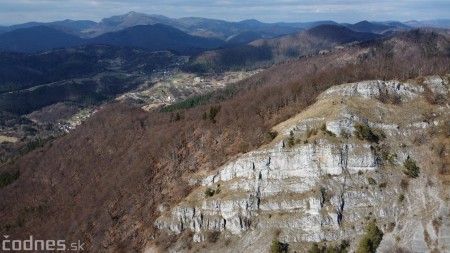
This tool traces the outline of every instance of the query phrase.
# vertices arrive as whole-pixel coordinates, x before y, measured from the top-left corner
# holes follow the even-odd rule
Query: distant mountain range
[[[131,47],[146,49],[150,51],[173,50],[183,53],[193,53],[204,50],[218,47],[226,43],[221,40],[213,38],[207,38],[190,35],[170,26],[159,24],[153,25],[140,25],[131,27],[115,32],[106,33],[91,39],[84,39],[51,27],[45,26],[38,26],[14,30],[0,35],[0,50],[31,53],[58,48],[64,48],[82,45],[102,44]]]
[[[0,26],[0,50],[6,51],[31,52],[37,52],[55,48],[62,48],[90,44],[107,44],[121,46],[137,47],[149,50],[173,50],[185,53],[193,53],[217,47],[230,47],[236,45],[245,44],[260,39],[271,39],[293,34],[322,25],[331,25],[345,27],[356,32],[379,34],[390,34],[396,31],[426,26],[450,28],[450,19],[419,21],[411,21],[404,23],[395,21],[377,22],[362,21],[355,24],[339,24],[333,21],[324,21],[297,23],[265,23],[252,19],[236,22],[230,22],[221,20],[192,17],[175,19],[159,15],[152,15],[134,12],[130,12],[124,15],[113,16],[97,22],[86,20],[73,21],[67,20],[44,23],[32,22],[9,26]],[[329,32],[336,33],[331,28]]]
[[[83,31],[92,27],[98,24],[94,21],[84,20],[75,21],[67,19],[67,20],[51,22],[46,23],[40,22],[31,22],[20,24],[9,26],[0,26],[0,34],[7,32],[13,31],[18,29],[29,28],[40,26],[46,26],[50,27],[73,34],[77,35],[81,35]]]
[[[22,52],[37,52],[54,48],[71,47],[84,44],[85,40],[79,37],[47,26],[36,26],[34,27],[17,29],[0,35],[0,50]]]
[[[120,31],[107,33],[87,41],[90,44],[106,44],[118,46],[122,46],[144,48],[152,51],[165,50],[169,49],[181,52],[188,50],[192,51],[194,48],[209,49],[216,48],[224,44],[224,41],[218,39],[193,36],[167,25],[159,24],[153,25],[141,25],[130,27]]]
[[[276,38],[256,40],[248,44],[227,48],[205,52],[194,57],[187,68],[191,71],[200,72],[219,72],[229,70],[235,70],[243,68],[261,67],[292,58],[325,52],[336,49],[335,47],[344,45],[350,43],[355,43],[379,38],[383,36],[379,34],[364,32],[358,32],[344,26],[339,25],[323,24],[304,31]]]
[[[239,33],[251,31],[258,33],[264,38],[272,37],[297,32],[301,30],[324,24],[338,24],[333,21],[300,22],[292,23],[281,22],[275,23],[264,23],[254,19],[251,19],[238,22],[230,22],[222,20],[196,17],[188,17],[175,19],[160,15],[129,12],[130,13],[105,18],[98,23],[90,20],[66,20],[51,22],[31,22],[9,26],[0,26],[0,34],[18,29],[39,26],[47,26],[80,36],[86,38],[92,38],[108,32],[118,31],[129,27],[141,25],[153,25],[158,23],[168,25],[174,27],[192,35],[196,35],[210,37],[216,37],[225,41]],[[413,27],[423,27],[450,28],[450,19],[437,19],[433,20],[424,20],[420,21],[414,20],[402,23],[397,21],[373,22],[364,21],[353,25],[357,29],[369,25],[368,23],[379,25],[408,28]]]
[[[411,27],[424,27],[443,28],[450,28],[450,19],[437,19],[433,20],[424,20],[420,21],[414,20],[406,22],[404,23],[407,25]]]
[[[230,22],[219,20],[193,17],[174,19],[159,15],[150,15],[133,12],[128,13],[128,14],[106,18],[90,29],[86,31],[88,36],[93,37],[106,32],[117,31],[129,27],[140,25],[152,25],[158,23],[168,25],[181,30],[192,35],[207,37],[214,37],[225,41],[229,38],[235,35],[243,32],[252,31],[256,32],[263,37],[272,37],[295,32],[301,29],[301,27],[295,25],[289,24],[284,25],[270,24],[263,23],[256,20],[247,20],[239,22]]]

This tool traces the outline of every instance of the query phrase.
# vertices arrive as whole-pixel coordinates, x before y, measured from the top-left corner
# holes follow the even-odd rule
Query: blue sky
[[[67,19],[80,20],[85,19],[99,21],[103,18],[127,13],[133,11],[151,14],[159,14],[174,18],[195,16],[236,21],[253,18],[266,22],[299,22],[323,20],[333,20],[339,22],[348,22],[352,23],[364,20],[376,21],[389,20],[407,21],[412,19],[421,20],[444,18],[450,18],[450,0],[332,0],[281,0],[277,1],[263,0],[240,1],[235,0],[102,0],[0,0],[0,24],[7,25],[35,21],[53,21]]]

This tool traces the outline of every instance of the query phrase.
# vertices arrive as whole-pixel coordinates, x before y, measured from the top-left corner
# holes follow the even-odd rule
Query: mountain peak
[[[379,23],[370,22],[366,20],[347,26],[351,29],[355,31],[361,32],[374,33],[382,33],[389,29],[395,28],[395,27],[390,25]]]
[[[364,41],[376,38],[380,36],[375,34],[370,33],[366,33],[355,31],[346,27],[338,25],[330,25],[326,24],[324,25],[320,25],[313,28],[307,30],[307,33],[316,37],[324,40],[333,41],[337,43],[347,43],[357,41]]]
[[[247,20],[243,20],[238,23],[256,24],[261,24],[263,23],[256,19],[245,19]]]
[[[364,20],[359,22],[358,22],[353,25],[361,24],[360,25],[374,24],[366,20]]]

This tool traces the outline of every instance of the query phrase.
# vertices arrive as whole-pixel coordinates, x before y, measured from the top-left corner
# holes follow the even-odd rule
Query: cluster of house
[[[94,109],[96,110],[88,110],[88,111],[85,115],[79,116],[75,116],[74,119],[75,120],[63,121],[57,123],[59,129],[67,133],[73,130],[78,126],[80,125],[87,119],[100,110],[98,109]]]

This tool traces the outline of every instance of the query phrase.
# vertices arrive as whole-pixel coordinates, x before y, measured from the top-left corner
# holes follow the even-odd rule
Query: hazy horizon
[[[31,22],[50,22],[68,19],[75,20],[91,20],[97,22],[112,16],[125,14],[131,11],[142,13],[163,15],[171,18],[192,17],[199,17],[232,21],[240,21],[250,19],[256,19],[262,22],[270,23],[281,22],[307,22],[323,20],[331,20],[341,23],[355,23],[363,20],[374,21],[398,21],[448,19],[450,15],[450,1],[444,0],[434,0],[430,1],[422,0],[409,1],[405,0],[393,2],[386,0],[375,1],[369,0],[363,2],[354,0],[327,0],[318,2],[311,0],[251,1],[221,0],[214,1],[198,0],[189,1],[173,0],[166,1],[158,0],[149,3],[143,0],[35,0],[3,0],[0,4],[0,25],[10,25]]]

